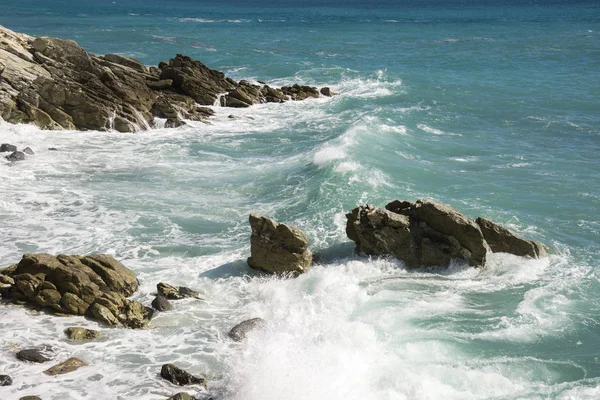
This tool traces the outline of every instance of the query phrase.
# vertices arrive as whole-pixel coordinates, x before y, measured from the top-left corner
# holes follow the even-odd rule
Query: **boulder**
[[[102,337],[99,331],[78,327],[68,327],[64,332],[67,337],[72,340],[77,341],[93,340]]]
[[[167,298],[161,295],[159,295],[152,301],[151,306],[158,311],[164,312],[162,311],[165,311],[172,310],[173,308],[172,304],[167,300]]]
[[[51,376],[68,373],[76,370],[83,366],[88,365],[83,361],[74,357],[72,357],[61,363],[53,366],[47,370],[43,371],[46,375],[51,375]]]
[[[162,282],[157,284],[157,289],[158,295],[170,300],[177,300],[187,298],[194,298],[201,299],[200,293],[196,291],[186,287],[181,286],[175,287],[166,283]]]
[[[17,360],[39,363],[43,363],[51,360],[54,356],[54,350],[51,346],[45,345],[40,347],[25,349],[16,353]]]
[[[13,381],[11,377],[7,375],[0,375],[0,386],[8,386],[12,385]]]
[[[8,160],[12,162],[20,161],[25,160],[25,155],[24,153],[19,151],[16,151],[5,157]]]
[[[4,143],[0,145],[0,152],[13,152],[17,151],[17,147],[13,145],[5,143]]]
[[[476,221],[480,228],[487,242],[494,253],[498,252],[515,254],[515,255],[533,258],[539,258],[546,255],[546,246],[539,242],[531,240],[527,240],[519,237],[508,229],[504,228],[490,220],[478,216]]]
[[[334,94],[329,87],[324,87],[320,89],[320,93],[325,96],[327,97],[331,97],[335,95]]]
[[[304,272],[311,266],[312,260],[312,254],[308,247],[308,238],[301,230],[295,227],[278,223],[272,219],[252,213],[249,218],[251,229],[251,255],[247,261],[249,266],[254,269],[273,274],[291,274],[296,275]]]
[[[249,332],[255,329],[258,329],[264,326],[265,321],[261,318],[254,318],[242,322],[233,327],[229,332],[228,335],[233,341],[238,342],[243,341],[246,337]]]
[[[137,290],[138,282],[132,271],[110,256],[98,254],[89,256],[36,254],[25,254],[10,276],[15,282],[9,289],[2,289],[3,296],[61,313],[83,315],[107,324],[137,328],[146,327],[151,317],[152,310],[143,306],[138,302],[125,299]]]
[[[161,369],[161,377],[175,384],[180,386],[193,384],[197,384],[205,386],[206,382],[204,378],[197,377],[179,368],[172,364],[164,364]]]
[[[23,149],[23,153],[27,154],[28,155],[34,155],[34,151],[29,147],[27,147]]]

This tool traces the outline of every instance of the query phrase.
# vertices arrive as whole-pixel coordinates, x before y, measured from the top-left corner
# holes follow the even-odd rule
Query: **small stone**
[[[8,160],[12,162],[20,161],[25,160],[25,155],[23,152],[15,151],[8,156],[4,157]]]
[[[13,382],[11,377],[7,375],[0,375],[0,386],[7,386],[12,385]]]
[[[46,345],[38,348],[34,348],[26,349],[22,350],[17,353],[16,356],[19,360],[32,362],[41,363],[49,361],[53,358],[52,353],[53,350],[51,346]]]
[[[67,337],[72,340],[78,341],[98,339],[101,335],[99,331],[78,327],[68,327],[64,332]]]
[[[187,372],[179,368],[172,364],[164,364],[161,369],[161,377],[177,385],[181,386],[191,384],[196,384],[205,385],[205,379],[194,376]]]
[[[253,330],[264,326],[265,321],[261,318],[254,318],[242,322],[233,327],[227,335],[234,341],[239,342],[245,339],[248,333]]]
[[[50,151],[58,151],[58,149],[54,147],[51,147],[47,149]]]
[[[13,152],[17,151],[17,147],[13,145],[5,143],[4,143],[0,145],[0,152]]]
[[[193,290],[189,288],[181,286],[177,288],[164,282],[157,283],[157,290],[158,294],[163,296],[170,300],[177,300],[190,297],[201,299],[199,292]]]
[[[151,303],[152,307],[158,311],[167,311],[173,309],[173,305],[169,302],[167,298],[161,295],[158,295]]]
[[[25,147],[27,148],[23,149],[23,153],[30,155],[34,155],[34,151],[29,147]]]
[[[68,359],[62,363],[56,365],[44,371],[45,374],[53,376],[56,375],[68,373],[76,370],[83,366],[88,364],[83,361],[74,357]]]
[[[238,117],[232,114],[227,117],[230,119],[237,119]]]

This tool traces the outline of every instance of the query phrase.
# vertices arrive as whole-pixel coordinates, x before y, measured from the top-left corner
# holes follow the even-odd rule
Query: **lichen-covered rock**
[[[311,266],[312,260],[312,254],[308,247],[308,238],[301,230],[295,227],[278,223],[272,219],[252,213],[249,218],[251,229],[251,255],[247,261],[249,266],[255,269],[274,274],[299,274],[304,272]]]
[[[501,251],[523,256],[538,257],[545,254],[545,246],[540,243],[519,238],[505,229],[490,221],[480,218],[476,222],[448,205],[429,200],[419,200],[415,203],[397,200],[386,205],[385,209],[368,206],[359,206],[346,215],[347,219],[346,233],[349,238],[355,242],[357,250],[371,255],[393,255],[404,262],[410,267],[437,265],[446,265],[454,259],[461,259],[476,267],[485,266],[487,253]]]
[[[228,336],[234,341],[239,342],[244,340],[249,332],[255,329],[258,329],[264,326],[265,321],[261,318],[254,318],[252,319],[246,320],[240,323],[235,326],[229,331]]]
[[[178,300],[186,298],[194,298],[201,299],[201,296],[199,292],[189,288],[181,286],[177,287],[171,285],[163,282],[157,283],[157,289],[158,295],[170,300]]]
[[[43,371],[45,374],[53,376],[67,373],[72,372],[80,368],[80,367],[88,365],[88,364],[81,360],[74,357],[72,357],[63,362],[53,366],[47,370]]]
[[[93,319],[112,325],[125,326],[136,328],[146,327],[151,317],[151,309],[145,307],[138,302],[125,299],[137,290],[138,282],[132,271],[110,256],[98,254],[89,256],[36,254],[25,254],[17,266],[11,271],[10,276],[15,283],[7,289],[2,289],[2,296],[24,301],[30,304],[63,313],[81,315],[86,315]]]
[[[68,327],[64,332],[67,337],[72,340],[77,341],[92,340],[100,338],[101,336],[100,332],[95,330],[88,329],[80,327]]]
[[[205,378],[197,377],[179,368],[172,364],[164,364],[161,369],[161,377],[175,384],[180,386],[193,384],[205,385],[206,381]]]
[[[514,233],[490,220],[478,216],[476,221],[492,251],[497,252],[509,253],[521,256],[533,258],[539,258],[546,255],[546,246],[539,242],[531,240],[527,240],[519,237]]]

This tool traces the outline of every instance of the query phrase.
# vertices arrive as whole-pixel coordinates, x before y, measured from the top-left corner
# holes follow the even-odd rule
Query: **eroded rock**
[[[272,219],[252,213],[249,218],[251,229],[251,255],[247,261],[249,266],[255,269],[274,274],[292,274],[296,275],[304,272],[311,266],[312,260],[312,254],[308,247],[308,238],[301,230],[295,227],[278,223]]]

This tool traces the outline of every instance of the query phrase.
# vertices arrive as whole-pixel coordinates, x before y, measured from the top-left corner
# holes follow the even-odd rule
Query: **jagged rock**
[[[228,335],[233,341],[239,342],[244,340],[249,332],[255,329],[261,328],[265,322],[262,318],[254,318],[242,322],[233,327],[229,332]]]
[[[13,152],[17,151],[17,147],[13,145],[5,143],[4,143],[0,145],[0,152]]]
[[[0,375],[0,386],[7,386],[12,385],[13,381],[11,377],[7,375]]]
[[[25,147],[27,148],[23,149],[23,153],[27,154],[28,155],[34,155],[34,151],[29,147]]]
[[[205,379],[197,377],[179,368],[172,364],[164,364],[161,369],[161,377],[177,385],[183,386],[184,385],[194,384],[205,385]]]
[[[78,327],[68,327],[64,332],[67,337],[72,340],[77,341],[92,340],[97,339],[101,337],[101,335],[99,331]]]
[[[200,293],[189,288],[181,286],[175,287],[163,282],[157,283],[157,289],[158,295],[170,300],[177,300],[187,298],[194,298],[201,299]]]
[[[63,362],[52,367],[44,371],[45,374],[53,376],[56,375],[68,373],[76,370],[83,366],[89,365],[78,358],[72,357]]]
[[[22,350],[16,353],[16,358],[22,361],[27,361],[31,362],[40,363],[46,362],[52,360],[54,351],[52,347],[47,345],[45,345],[40,347],[27,349]]]
[[[251,229],[251,255],[247,260],[249,267],[269,273],[280,274],[299,274],[306,271],[311,266],[312,260],[312,254],[308,247],[308,239],[302,231],[295,227],[278,223],[269,218],[252,213],[249,218]]]
[[[535,257],[545,254],[544,246],[540,243],[521,239],[490,221],[480,218],[476,222],[449,206],[429,200],[419,200],[415,203],[397,200],[387,204],[385,210],[367,205],[358,207],[346,214],[347,220],[346,232],[348,237],[356,243],[357,250],[374,255],[394,255],[411,267],[435,265],[447,265],[452,259],[461,259],[476,267],[484,267],[488,251],[502,251],[514,254]]]
[[[184,392],[180,392],[168,398],[167,400],[194,400],[194,397]]]
[[[320,93],[325,96],[330,97],[334,96],[334,94],[329,87],[324,87],[320,89]]]
[[[151,303],[152,307],[158,311],[165,311],[172,310],[173,308],[172,304],[167,300],[167,298],[161,295],[158,295]]]
[[[20,161],[25,160],[25,155],[24,153],[19,151],[15,151],[8,156],[4,157],[8,160],[12,162]]]
[[[74,41],[43,37],[35,38],[15,32],[0,26],[0,117],[11,123],[33,123],[43,129],[114,130],[128,132],[147,129],[154,126],[154,117],[173,118],[169,125],[174,127],[179,125],[177,118],[196,120],[207,118],[212,112],[196,105],[214,105],[220,97],[222,106],[241,107],[267,102],[281,102],[289,99],[300,100],[310,97],[318,97],[319,91],[314,87],[296,85],[280,90],[265,85],[261,87],[244,81],[237,82],[189,57],[179,54],[167,62],[161,62],[158,67],[148,68],[135,59],[115,54],[100,56],[88,53]],[[158,102],[165,102],[174,106],[178,114],[165,117],[157,115],[154,105]]]
[[[536,258],[542,257],[546,255],[546,246],[539,242],[531,240],[527,240],[519,237],[507,229],[502,227],[490,220],[478,216],[476,221],[492,251],[497,252],[509,253],[521,256]]]
[[[74,256],[62,255],[54,256],[47,254],[26,254],[9,276],[15,281],[9,290],[2,290],[3,297],[8,297],[62,313],[84,315],[110,325],[126,326],[134,328],[146,327],[151,317],[152,310],[143,306],[139,302],[127,300],[126,296],[132,295],[138,288],[138,283],[134,273],[112,257],[105,255]]]

